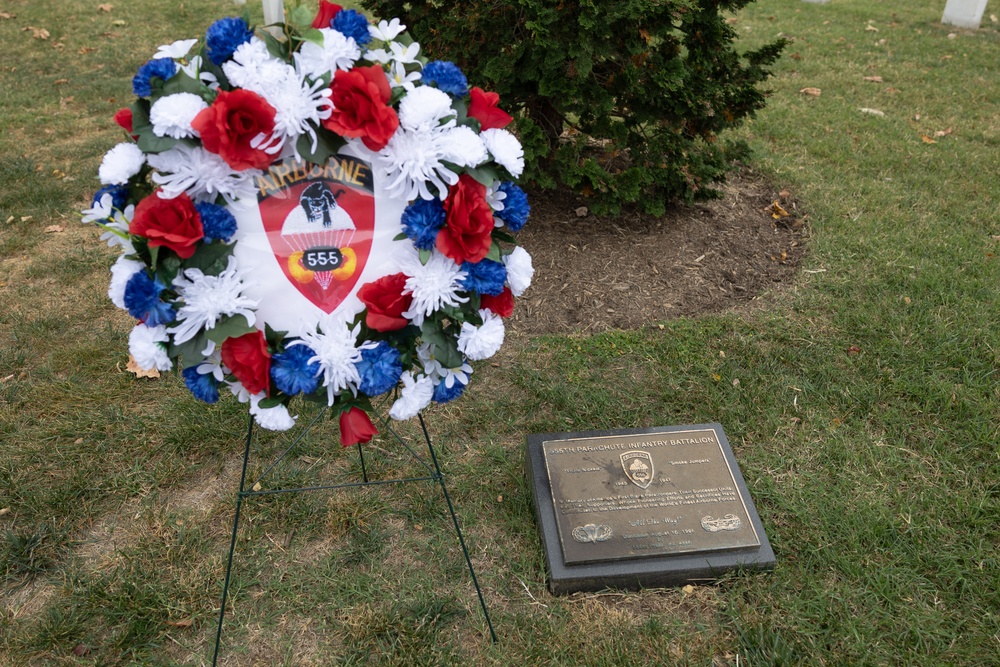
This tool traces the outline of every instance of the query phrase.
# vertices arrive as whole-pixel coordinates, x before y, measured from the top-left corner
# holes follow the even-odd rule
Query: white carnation
[[[518,246],[509,254],[504,257],[503,260],[507,270],[507,282],[513,295],[517,297],[521,296],[526,289],[530,286],[534,271],[530,254],[522,247]]]
[[[398,114],[401,127],[411,131],[436,129],[444,119],[450,116],[456,116],[456,112],[451,108],[451,97],[446,93],[430,86],[420,86],[409,93],[400,101]]]
[[[328,72],[334,72],[338,70],[350,70],[361,55],[361,51],[355,40],[332,28],[324,28],[319,30],[323,37],[323,46],[319,45],[313,42],[304,42],[300,48],[294,55],[297,70],[301,75],[316,79]]]
[[[145,162],[145,156],[138,146],[132,143],[120,143],[111,149],[104,157],[99,169],[99,177],[102,184],[109,185],[122,185],[127,183],[130,178],[138,173]]]
[[[458,340],[458,349],[469,359],[475,361],[489,358],[495,354],[503,344],[505,329],[501,318],[487,309],[478,311],[483,318],[483,325],[476,327],[468,323],[463,323]]]
[[[145,269],[145,264],[139,261],[128,259],[123,255],[119,257],[115,263],[111,268],[112,277],[108,291],[108,295],[112,302],[119,308],[123,310],[127,310],[124,301],[124,295],[126,286],[131,277],[140,271]]]
[[[499,129],[489,129],[481,133],[480,137],[485,144],[487,149],[497,163],[503,167],[515,178],[520,176],[524,168],[523,148],[517,138],[507,130]]]
[[[462,167],[475,167],[487,161],[489,157],[484,143],[476,132],[469,127],[459,126],[442,132],[440,142],[443,159]]]
[[[166,371],[171,370],[173,364],[169,356],[165,345],[169,340],[165,326],[150,327],[141,323],[135,326],[129,336],[129,351],[138,366],[144,370],[155,369],[159,371]]]
[[[400,396],[393,404],[389,412],[391,418],[397,420],[406,420],[415,416],[422,410],[429,405],[433,397],[434,384],[431,378],[423,375],[415,379],[411,371],[407,371],[400,377],[403,384]]]
[[[260,408],[259,403],[266,395],[262,392],[250,397],[250,406],[249,411],[259,425],[266,430],[275,431],[286,431],[294,426],[298,416],[291,416],[286,406],[281,404],[268,408]]]
[[[192,126],[192,122],[199,112],[208,107],[207,103],[198,95],[183,92],[162,97],[154,102],[150,110],[150,121],[153,127],[153,133],[160,137],[167,136],[178,139],[196,137],[197,133]]]

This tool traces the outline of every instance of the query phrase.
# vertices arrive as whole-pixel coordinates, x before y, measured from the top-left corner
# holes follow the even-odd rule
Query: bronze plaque
[[[573,564],[757,547],[762,544],[747,509],[749,499],[743,498],[716,430],[710,429],[553,440],[541,443],[565,564]]]

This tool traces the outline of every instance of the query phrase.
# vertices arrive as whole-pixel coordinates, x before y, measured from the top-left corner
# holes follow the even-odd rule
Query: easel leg
[[[422,414],[418,415],[435,471],[435,478],[438,482],[445,498],[447,506],[471,576],[493,644],[498,642],[488,611],[464,538],[438,463],[435,451],[432,444]]]
[[[245,484],[253,432],[254,420],[251,415],[249,422],[242,470],[236,504],[234,521],[221,601],[215,644],[212,661],[213,667],[216,665],[221,642],[221,636],[231,576],[233,560],[236,544]]]

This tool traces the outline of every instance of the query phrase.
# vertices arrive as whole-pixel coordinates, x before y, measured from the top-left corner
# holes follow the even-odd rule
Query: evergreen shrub
[[[471,79],[500,94],[502,107],[516,116],[516,131],[526,148],[526,181],[544,188],[569,187],[589,197],[594,212],[615,213],[624,204],[635,204],[648,213],[661,214],[670,201],[704,199],[718,195],[712,186],[722,181],[735,160],[745,157],[746,144],[718,137],[764,106],[766,92],[759,89],[784,46],[783,38],[740,55],[734,47],[737,35],[725,16],[753,0],[419,0],[364,0],[374,16],[400,16],[430,58],[455,61]]]

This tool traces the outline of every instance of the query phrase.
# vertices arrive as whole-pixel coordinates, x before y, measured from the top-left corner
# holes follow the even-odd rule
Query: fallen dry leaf
[[[0,509],[0,516],[3,516],[9,513],[10,513],[11,509],[10,507],[7,507]]]
[[[69,79],[63,78],[62,79],[58,79],[54,81],[54,85],[61,85],[69,83]]]
[[[126,25],[126,21],[122,20],[118,19],[120,20],[114,20],[111,25],[118,26],[124,26]]]
[[[864,82],[865,81],[879,83],[883,83],[883,78],[880,76],[874,75],[876,76],[867,76],[863,77]]]
[[[0,12],[0,19],[5,20],[17,19],[16,18],[16,14],[14,14],[7,12]]]
[[[921,138],[924,143],[931,144],[935,144],[938,142],[925,134],[921,134]]]
[[[878,33],[879,29],[873,25],[869,24],[865,27],[865,31],[870,32],[874,32]]]
[[[60,233],[65,231],[65,226],[61,225],[50,225],[45,228],[45,233]]]
[[[880,117],[884,117],[885,113],[880,110],[872,108],[860,108],[859,111],[863,113]]]
[[[817,97],[821,95],[821,89],[813,87],[802,88],[799,92],[805,95]]]
[[[947,36],[947,38],[953,40],[953,39],[957,39],[958,35],[955,33],[949,33]]]
[[[915,113],[913,119],[916,121],[920,121],[921,119],[921,114],[917,113]]]
[[[734,17],[730,17],[725,19],[725,23],[729,25],[734,25],[738,24],[739,20],[738,18]]]
[[[75,656],[80,657],[86,656],[90,653],[90,649],[86,644],[80,643],[75,646],[72,652]]]
[[[92,52],[96,50],[94,47],[81,47],[77,50],[79,54],[84,55]]]
[[[1000,18],[998,18],[996,14],[991,14],[989,17],[990,21],[994,24],[1000,23]]]
[[[193,624],[193,618],[190,618],[177,621],[167,621],[166,625],[178,628],[190,628]]]
[[[907,304],[913,303],[910,297],[906,296],[904,296],[904,302]]]
[[[689,585],[685,585],[682,589],[683,594],[690,594],[694,592],[694,588],[693,585],[687,584]]]
[[[126,369],[130,372],[134,373],[138,378],[146,377],[153,378],[161,377],[159,371],[154,368],[147,370],[140,367],[137,363],[132,355],[130,355],[128,364],[126,365]]]
[[[951,55],[945,55],[940,57],[940,60],[948,60],[953,59],[953,56]]]
[[[110,13],[113,8],[113,4],[98,4],[97,8],[99,12]]]
[[[954,128],[950,127],[945,130],[941,130],[935,131],[933,136],[937,138],[938,137],[944,137],[949,135],[953,133],[953,129]]]
[[[775,219],[779,219],[783,217],[787,217],[790,215],[780,204],[778,200],[774,200],[771,206],[769,207],[772,212],[772,217]]]
[[[32,26],[28,26],[22,29],[22,31],[31,31],[33,38],[42,40],[46,40],[50,37],[50,33],[45,29]]]
[[[582,206],[575,209],[575,213],[577,217],[586,217],[589,211],[587,207]]]

